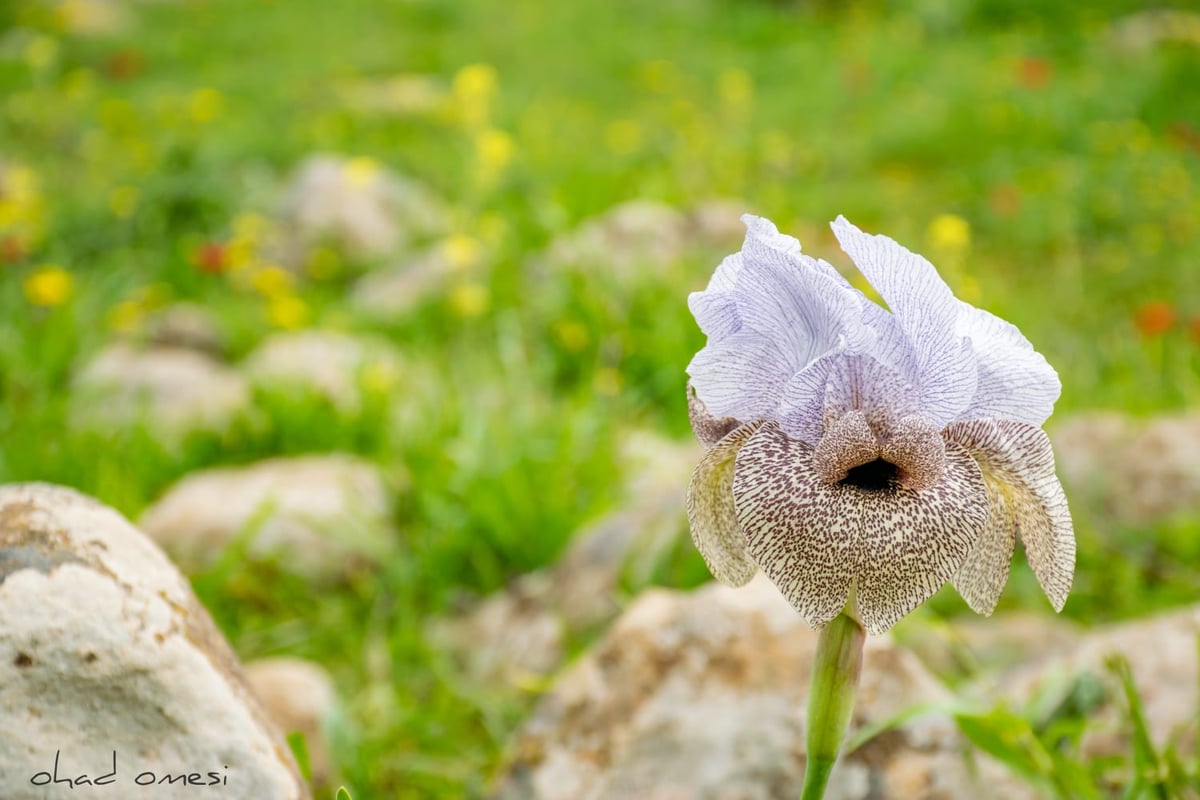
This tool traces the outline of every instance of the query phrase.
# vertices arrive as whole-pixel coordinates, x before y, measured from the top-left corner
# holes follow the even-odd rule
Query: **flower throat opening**
[[[878,492],[891,490],[899,487],[899,467],[889,462],[878,458],[871,461],[852,468],[847,471],[846,477],[839,481],[840,485],[854,487],[865,491]]]

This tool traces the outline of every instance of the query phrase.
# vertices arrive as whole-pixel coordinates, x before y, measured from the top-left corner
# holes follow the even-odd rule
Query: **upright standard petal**
[[[979,371],[976,393],[967,409],[958,416],[960,420],[983,418],[1011,419],[1039,426],[1049,417],[1061,392],[1061,385],[1056,372],[1015,325],[960,300],[956,331],[969,339],[976,356]]]
[[[866,234],[839,215],[832,228],[843,249],[887,303],[907,344],[907,352],[899,366],[903,376],[919,391],[923,414],[940,426],[956,418],[969,406],[976,389],[977,373],[974,354],[956,329],[959,303],[931,263],[885,236]]]
[[[946,440],[964,445],[978,463],[989,486],[990,514],[1007,537],[1017,536],[1024,546],[1030,565],[1054,608],[1061,612],[1072,584],[1076,549],[1072,523],[1066,498],[1056,474],[1052,447],[1046,433],[1036,426],[1011,420],[975,420],[950,424],[943,433]],[[988,564],[999,559],[997,552],[971,554],[966,571],[955,578],[955,585],[973,607],[994,608],[998,591],[995,578],[988,572]],[[993,530],[992,539],[980,542],[981,548],[1002,546],[1004,540]]]
[[[689,304],[709,336],[708,344],[693,359],[687,370],[699,396],[714,415],[745,419],[775,417],[785,385],[820,356],[833,351],[859,352],[872,346],[874,333],[861,324],[863,297],[816,266],[816,262],[801,254],[796,240],[781,235],[769,221],[746,216],[748,231],[739,262],[731,262],[714,288],[690,296]]]
[[[738,455],[733,480],[733,498],[737,519],[746,538],[748,553],[811,627],[822,627],[844,610],[860,556],[860,522],[845,492],[821,478],[811,464],[813,449],[805,443],[788,438],[775,422],[767,422],[743,445]]]
[[[756,572],[756,566],[746,553],[746,541],[736,518],[732,489],[735,461],[739,450],[758,428],[761,423],[753,422],[739,427],[710,448],[695,469],[688,487],[686,503],[689,524],[694,542],[713,575],[720,581],[731,586],[741,586],[748,582]]]
[[[857,506],[855,514],[861,527],[863,553],[857,574],[856,591],[859,618],[870,633],[881,634],[932,595],[958,571],[987,521],[986,492],[980,470],[964,448],[950,443],[946,448],[946,465],[939,483],[920,492],[901,487],[885,492],[855,491]]]

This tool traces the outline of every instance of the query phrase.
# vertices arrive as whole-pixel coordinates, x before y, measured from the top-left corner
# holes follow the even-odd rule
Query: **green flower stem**
[[[861,669],[865,632],[860,622],[843,613],[829,623],[821,632],[816,655],[807,709],[807,756],[802,800],[821,800],[830,775],[839,755],[853,710]]]

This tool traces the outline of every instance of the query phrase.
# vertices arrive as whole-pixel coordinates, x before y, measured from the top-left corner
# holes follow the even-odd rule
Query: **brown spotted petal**
[[[1022,541],[1030,565],[1054,608],[1061,611],[1072,584],[1075,556],[1073,528],[1066,498],[1055,471],[1053,451],[1048,436],[1037,426],[1011,420],[984,419],[953,423],[944,430],[945,439],[965,446],[980,466],[988,487],[990,519],[985,533],[954,580],[955,587],[974,610],[987,614],[994,609],[1007,574],[1015,537]]]
[[[686,506],[693,540],[713,575],[720,581],[731,586],[743,586],[753,577],[757,569],[746,553],[745,540],[735,514],[732,489],[736,456],[739,450],[758,428],[761,422],[752,422],[741,426],[709,448],[693,472],[687,493]]]
[[[740,425],[740,421],[732,417],[719,418],[709,413],[704,403],[698,396],[690,380],[687,387],[689,421],[696,437],[706,448],[711,447]]]
[[[945,467],[940,480],[928,489],[914,490],[901,486],[889,492],[852,491],[857,495],[863,554],[856,585],[859,617],[869,632],[877,634],[885,631],[927,599],[957,573],[987,522],[987,497],[980,469],[963,447],[948,443],[945,450]]]
[[[854,585],[859,618],[870,633],[880,634],[930,596],[958,570],[987,519],[987,500],[980,469],[960,445],[947,444],[945,469],[940,481],[924,492],[898,487],[874,491],[822,480],[813,464],[813,447],[788,437],[775,422],[767,422],[740,448],[733,480],[734,506],[752,558],[812,626],[823,626],[844,610]]]

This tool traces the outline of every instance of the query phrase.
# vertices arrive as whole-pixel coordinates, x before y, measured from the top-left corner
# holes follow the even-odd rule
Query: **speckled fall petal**
[[[979,465],[989,487],[990,536],[980,540],[968,561],[968,566],[953,580],[957,589],[974,609],[989,613],[995,605],[998,594],[994,577],[986,577],[987,563],[999,560],[999,549],[1007,546],[1006,566],[1011,555],[1013,538],[1020,538],[1031,567],[1054,608],[1061,612],[1072,584],[1076,550],[1073,527],[1065,495],[1055,472],[1054,455],[1048,436],[1039,427],[1018,421],[984,419],[950,424],[944,431],[945,439],[964,445]]]
[[[693,472],[688,488],[686,502],[689,523],[694,542],[713,575],[720,581],[731,586],[742,586],[752,578],[758,569],[746,553],[746,542],[736,518],[732,485],[734,478],[735,460],[739,450],[759,427],[760,422],[751,422],[737,428],[709,448]]]

